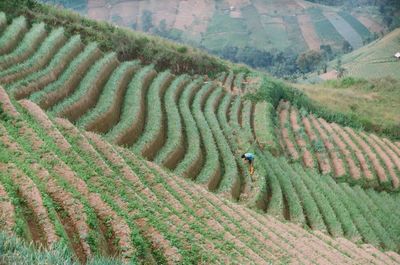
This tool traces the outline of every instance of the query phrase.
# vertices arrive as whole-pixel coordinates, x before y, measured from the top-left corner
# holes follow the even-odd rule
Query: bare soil
[[[301,14],[303,15],[298,15],[297,18],[303,37],[307,44],[310,50],[312,50],[319,51],[320,49],[321,41],[318,36],[316,32],[313,24],[310,17],[306,14]]]
[[[279,118],[281,130],[281,134],[283,141],[284,144],[288,153],[291,158],[291,159],[295,161],[299,159],[299,155],[296,149],[294,144],[292,142],[289,135],[289,132],[285,125],[288,120],[288,111],[287,106],[288,106],[286,102],[281,102],[279,106],[278,105]]]
[[[307,145],[305,140],[299,132],[301,128],[297,121],[298,115],[299,115],[296,109],[295,108],[291,108],[290,115],[290,119],[292,128],[295,135],[296,141],[302,153],[302,158],[304,166],[308,167],[309,168],[313,168],[314,166],[314,161],[312,155],[308,149],[307,150]]]
[[[12,117],[16,117],[20,115],[19,114],[16,109],[11,102],[9,97],[5,90],[0,86],[0,101],[2,110],[8,115]]]

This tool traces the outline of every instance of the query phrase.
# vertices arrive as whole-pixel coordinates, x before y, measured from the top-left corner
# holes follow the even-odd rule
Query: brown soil
[[[32,56],[39,46],[47,36],[47,31],[43,30],[40,35],[36,36],[36,38],[32,41],[27,49],[22,53],[13,57],[9,57],[5,60],[0,63],[0,70],[3,70],[20,63]]]
[[[364,138],[371,147],[375,149],[376,153],[380,156],[381,161],[385,164],[386,168],[390,174],[393,187],[396,189],[399,187],[399,180],[396,174],[394,169],[394,165],[392,161],[388,156],[376,142],[369,136],[362,132],[360,132],[360,136]]]
[[[319,166],[320,172],[323,174],[327,174],[331,172],[331,167],[325,153],[315,150]],[[302,120],[305,130],[311,142],[319,141],[313,129],[309,119],[307,118],[309,117],[303,117]]]
[[[334,123],[331,124],[332,129],[334,129],[338,135],[340,135],[347,144],[355,154],[358,160],[361,169],[364,175],[367,180],[373,180],[373,175],[369,168],[369,166],[366,159],[361,151],[358,147],[353,141],[350,137],[341,127]]]
[[[12,73],[1,78],[0,79],[0,83],[5,84],[9,84],[19,79],[22,79],[32,73],[36,72],[40,70],[47,65],[57,51],[64,45],[66,41],[66,37],[64,37],[56,40],[52,45],[51,49],[49,49],[45,56],[42,57],[36,61],[34,65],[28,68],[24,68],[16,73]]]
[[[141,96],[140,109],[138,113],[134,113],[135,117],[131,125],[122,132],[116,138],[112,140],[115,144],[126,146],[131,146],[135,142],[142,132],[145,125],[144,122],[144,117],[146,109],[146,101],[145,103],[147,91],[151,83],[157,74],[155,70],[148,73],[144,79],[143,85],[141,91]]]
[[[361,15],[354,14],[359,21],[366,27],[371,31],[380,34],[380,33],[385,31],[385,29],[382,25],[378,23],[370,17],[365,16]]]
[[[27,26],[25,25],[24,27],[15,34],[14,35],[12,39],[6,41],[8,42],[4,45],[5,46],[0,47],[0,55],[7,54],[13,50],[18,44],[23,37],[27,31]]]
[[[340,177],[346,174],[346,171],[342,160],[339,156],[334,146],[331,142],[324,130],[321,127],[317,120],[314,116],[310,116],[311,121],[314,127],[315,128],[316,128],[320,135],[324,143],[324,145],[328,151],[334,170],[335,175],[336,177]]]
[[[90,67],[100,58],[102,54],[100,50],[96,48],[96,50],[81,62],[75,70],[70,76],[67,81],[54,91],[49,93],[43,97],[39,104],[40,107],[46,110],[50,108],[63,99],[71,94],[76,88]]]
[[[9,198],[3,186],[0,183],[0,199],[1,197],[0,204],[0,230],[1,230],[9,234],[12,234],[15,223],[15,211],[14,207]]]
[[[10,116],[15,118],[15,117],[19,116],[19,114],[16,109],[11,102],[9,97],[5,90],[0,86],[0,106],[4,112],[5,113]]]
[[[59,63],[52,69],[50,73],[36,80],[25,86],[22,86],[15,90],[14,95],[15,98],[18,99],[26,98],[34,92],[40,90],[44,87],[52,82],[56,81],[60,75],[74,58],[77,54],[81,52],[83,48],[83,44],[81,44],[74,47],[65,54],[63,58],[61,58]]]
[[[89,109],[95,106],[101,93],[104,86],[111,74],[119,64],[118,58],[114,57],[112,61],[105,65],[98,74],[96,79],[92,85],[88,88],[84,95],[83,95],[76,101],[58,113],[58,116],[66,117],[73,122],[75,121]]]
[[[1,164],[0,167],[3,171],[8,171],[13,182],[18,186],[18,190],[20,195],[23,199],[29,209],[33,214],[34,218],[27,218],[27,221],[33,236],[34,241],[37,241],[41,243],[45,246],[50,247],[59,240],[56,234],[54,226],[48,215],[46,207],[44,206],[41,194],[32,180],[21,171],[14,165],[10,164]],[[39,230],[35,228],[37,226]]]
[[[139,66],[132,66],[125,71],[118,83],[115,94],[113,96],[112,103],[109,109],[104,112],[95,119],[88,123],[84,128],[89,131],[93,131],[99,133],[105,133],[109,131],[115,124],[117,124],[120,116],[122,103],[123,103],[125,93],[128,85],[132,78],[132,75],[138,70]]]
[[[302,158],[304,166],[305,166],[309,168],[313,168],[314,166],[314,161],[312,155],[308,149],[307,150],[307,145],[305,140],[299,132],[301,128],[297,121],[298,115],[299,115],[296,109],[292,107],[290,113],[290,119],[293,131],[295,135],[296,141],[302,153]]]
[[[166,118],[164,108],[164,103],[163,99],[165,94],[166,89],[167,89],[175,76],[169,75],[159,87],[159,92],[158,96],[160,100],[159,102],[147,102],[147,109],[149,110],[153,104],[157,104],[161,105],[161,109],[162,115],[159,121],[159,129],[157,135],[149,142],[143,146],[142,151],[142,155],[149,160],[153,160],[158,151],[164,144],[166,140],[166,126],[165,122]],[[146,123],[149,122],[146,116]]]
[[[399,142],[397,146],[394,142],[393,142],[385,138],[381,139],[383,140],[383,142],[387,144],[397,155],[398,156],[400,157],[400,144]]]
[[[382,166],[378,160],[375,153],[373,152],[372,151],[370,147],[366,144],[364,140],[359,137],[351,128],[347,127],[343,129],[350,135],[351,135],[360,146],[367,155],[372,163],[379,179],[380,183],[384,183],[388,181],[386,174]]]
[[[49,119],[42,109],[40,109],[37,105],[30,101],[25,99],[19,101],[19,104],[29,112],[34,118],[46,131],[55,141],[58,147],[65,152],[67,152],[71,149],[71,145],[67,142],[62,134],[54,127],[52,122]]]
[[[62,213],[58,215],[61,222],[69,238],[75,253],[81,262],[85,262],[87,258],[91,255],[90,247],[86,241],[86,237],[88,236],[90,230],[87,224],[87,217],[85,213],[83,205],[77,200],[73,198],[71,194],[66,191],[62,188],[53,180],[48,171],[43,168],[38,164],[31,164],[31,169],[46,185],[46,191],[57,204],[61,205],[66,214],[66,215]],[[77,242],[76,237],[80,239]]]
[[[375,141],[377,143],[378,143],[384,152],[384,153],[388,154],[391,159],[396,166],[398,171],[399,169],[400,171],[400,157],[396,155],[396,154],[392,149],[390,145],[385,142],[380,138],[373,134],[370,134],[369,137]]]
[[[309,16],[309,15],[304,14],[302,15],[298,15],[297,17],[298,21],[301,31],[302,35],[308,46],[310,50],[314,50],[319,51],[320,49],[321,40],[319,38],[316,32],[310,17]]]
[[[284,144],[289,155],[291,159],[295,161],[299,159],[299,155],[296,149],[294,144],[292,142],[289,135],[289,132],[285,125],[288,120],[288,103],[282,101],[278,107],[279,117],[281,132],[281,136]]]
[[[341,153],[345,158],[348,165],[351,177],[355,180],[359,180],[361,176],[360,169],[358,165],[356,165],[351,155],[351,153],[348,149],[347,146],[340,138],[332,128],[329,123],[328,123],[324,120],[320,118],[319,117],[319,121],[332,138],[335,143],[338,147]]]

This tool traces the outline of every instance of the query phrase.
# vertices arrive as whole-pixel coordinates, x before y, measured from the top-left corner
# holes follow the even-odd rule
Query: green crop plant
[[[371,32],[359,21],[349,13],[345,11],[341,11],[337,13],[339,15],[349,23],[352,27],[352,28],[358,32],[364,41],[369,40],[371,37]]]
[[[192,178],[196,176],[197,172],[193,172],[191,169],[194,163],[200,163],[199,161],[202,157],[200,145],[201,145],[200,134],[199,130],[196,124],[195,118],[193,116],[190,108],[190,104],[193,96],[196,93],[203,82],[203,78],[199,78],[192,81],[183,91],[178,103],[179,111],[181,115],[184,129],[185,133],[185,137],[187,143],[186,152],[183,159],[179,163],[175,169],[175,173],[186,175],[192,177]]]
[[[183,89],[187,89],[186,85],[189,81],[189,77],[186,75],[181,75],[175,79],[167,90],[165,94],[165,108],[167,119],[167,133],[166,142],[164,146],[158,151],[157,155],[154,160],[158,164],[162,164],[172,157],[176,151],[180,148],[184,148],[184,139],[181,119],[176,101],[179,97]]]
[[[68,67],[62,74],[55,82],[49,84],[41,90],[33,93],[29,99],[38,104],[41,104],[48,94],[59,92],[56,94],[61,94],[62,90],[65,85],[72,77],[78,73],[75,72],[79,65],[87,61],[91,57],[95,55],[98,50],[97,43],[91,43],[86,46],[83,52],[82,52],[72,61]]]
[[[124,81],[124,78],[128,73],[130,77],[133,71],[134,73],[139,69],[140,65],[139,61],[129,61],[123,63],[116,69],[107,82],[102,93],[101,94],[96,106],[83,115],[76,123],[77,125],[85,128],[91,123],[96,121],[103,116],[105,112],[109,111],[112,107],[118,100],[119,90],[124,89],[121,85]],[[121,94],[124,95],[124,93]]]
[[[278,141],[275,133],[276,125],[275,127],[276,122],[275,112],[271,104],[267,102],[260,102],[256,104],[254,116],[254,132],[258,143],[261,147],[265,148],[269,151],[274,154],[279,154],[279,150]]]
[[[24,38],[15,49],[10,53],[0,56],[0,69],[4,69],[20,59],[20,57],[25,57],[29,56],[29,52],[35,48],[42,40],[47,34],[44,23],[38,23],[34,24],[27,34],[24,37]]]
[[[211,130],[206,120],[202,111],[202,101],[204,101],[206,96],[212,91],[213,87],[211,83],[206,83],[200,90],[196,95],[193,101],[192,106],[192,114],[194,117],[199,130],[204,147],[205,151],[205,162],[199,174],[195,180],[200,183],[205,183],[211,181],[216,175],[220,170],[219,156],[216,143]],[[215,189],[218,183],[213,183],[211,188]]]
[[[284,169],[286,173],[287,171],[288,179],[292,184],[295,190],[297,195],[299,198],[303,208],[305,216],[309,223],[309,225],[312,229],[326,232],[327,230],[326,226],[325,226],[323,218],[317,205],[310,193],[307,187],[304,183],[299,175],[294,171],[292,166],[289,166],[284,158],[281,158],[278,160],[282,169]]]
[[[116,54],[112,52],[112,53],[107,54],[101,59],[96,62],[89,71],[80,83],[79,85],[70,97],[66,98],[53,107],[50,112],[54,114],[57,114],[62,112],[69,107],[73,105],[76,101],[85,96],[86,93],[95,82],[96,79],[99,78],[102,73],[102,69],[103,69],[110,63],[116,59]]]
[[[343,231],[342,226],[337,217],[335,213],[327,196],[323,193],[319,187],[318,183],[314,182],[304,171],[303,167],[298,163],[296,163],[291,170],[297,174],[298,174],[302,181],[309,191],[313,199],[317,205],[322,217],[327,230],[332,236],[336,237],[343,236]]]
[[[21,16],[20,17],[13,19],[12,23],[7,27],[3,33],[0,38],[0,55],[4,54],[8,52],[13,48],[15,48],[13,46],[18,40],[22,34],[24,34],[27,28],[27,21],[25,17]]]
[[[7,18],[4,12],[0,12],[0,32],[6,27],[7,23]]]
[[[173,77],[168,70],[161,73],[155,78],[148,91],[146,98],[146,117],[145,126],[142,133],[133,147],[135,151],[146,156],[151,159],[155,156],[147,152],[154,144],[158,140],[157,138],[162,136],[164,128],[163,127],[163,118],[162,99],[165,90],[169,85],[173,79]]]
[[[243,82],[245,78],[245,73],[243,72],[241,72],[237,74],[234,81],[234,85],[238,90],[239,88],[239,92],[245,92],[244,89]]]
[[[204,111],[205,117],[212,132],[215,138],[217,146],[219,150],[224,167],[224,173],[218,189],[222,192],[226,191],[230,191],[234,197],[238,198],[240,191],[238,190],[234,190],[235,188],[240,189],[240,185],[239,174],[237,168],[238,168],[235,160],[235,156],[230,148],[229,144],[226,139],[221,129],[215,114],[216,110],[214,106],[217,106],[218,101],[221,96],[223,96],[223,92],[222,88],[218,88],[213,91],[209,97],[206,102]]]
[[[233,71],[230,71],[227,77],[226,78],[224,85],[224,86],[227,90],[231,91],[231,87],[232,87],[235,75]]]
[[[54,68],[55,68],[59,65],[69,61],[73,59],[74,55],[81,49],[81,39],[79,35],[74,35],[76,36],[71,37],[67,43],[57,52],[51,60],[47,67],[39,71],[33,73],[22,79],[18,80],[18,81],[8,85],[7,88],[12,93],[19,93],[18,89],[23,89],[23,87],[35,82],[36,81],[51,74]]]
[[[64,28],[57,28],[50,33],[48,37],[44,40],[39,48],[28,60],[15,65],[5,70],[0,73],[0,79],[10,75],[23,72],[28,70],[36,65],[38,61],[47,55],[51,51],[55,51],[56,47],[60,45],[64,42],[65,38],[64,33]]]
[[[278,162],[274,160],[272,156],[264,152],[263,155],[271,164],[268,170],[274,171],[277,178],[281,187],[281,189],[286,200],[289,208],[289,217],[291,221],[299,224],[304,225],[306,220],[304,215],[303,210],[299,196],[296,192],[294,187],[290,180],[290,176],[287,171],[286,172]]]
[[[108,140],[115,141],[119,137],[124,134],[127,129],[134,124],[138,123],[138,121],[141,109],[142,100],[144,97],[143,93],[145,93],[149,82],[151,82],[155,74],[154,67],[153,65],[149,65],[142,68],[135,76],[129,84],[126,92],[124,102],[122,106],[120,119],[119,123],[110,130],[106,135]]]
[[[266,190],[270,193],[270,198],[268,202],[267,209],[267,213],[271,214],[271,215],[281,219],[283,218],[284,206],[282,189],[280,184],[275,173],[271,168],[271,163],[266,159],[261,151],[257,150],[256,152],[258,163],[256,163],[256,170],[259,167],[264,167],[263,173],[264,172],[266,173],[265,177],[266,183],[267,181],[267,186]]]

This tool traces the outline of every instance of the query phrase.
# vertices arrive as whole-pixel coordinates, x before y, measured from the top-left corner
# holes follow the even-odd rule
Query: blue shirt
[[[254,154],[252,153],[245,153],[244,155],[246,159],[250,161],[254,160]]]

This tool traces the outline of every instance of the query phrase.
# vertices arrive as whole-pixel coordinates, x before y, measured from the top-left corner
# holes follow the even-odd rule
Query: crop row
[[[400,157],[396,150],[396,145],[386,139],[380,139],[379,137],[359,132],[347,127],[343,128],[336,124],[331,124],[320,118],[317,118],[301,110],[299,115],[297,110],[286,103],[281,103],[277,110],[280,117],[281,131],[281,142],[287,152],[289,157],[295,161],[301,154],[303,165],[308,168],[314,168],[314,164],[317,163],[319,169],[322,174],[330,174],[338,180],[342,180],[352,183],[357,183],[367,187],[373,187],[380,189],[396,190],[399,186],[400,161]]]

